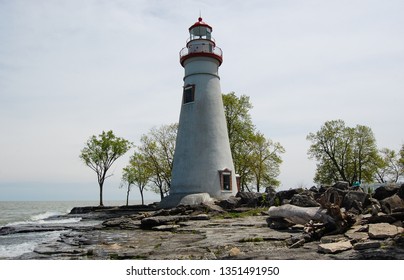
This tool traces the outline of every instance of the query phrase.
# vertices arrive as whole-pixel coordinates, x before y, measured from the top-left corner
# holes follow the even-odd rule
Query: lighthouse
[[[224,110],[218,70],[223,61],[223,52],[217,45],[212,36],[212,27],[206,23],[199,17],[197,22],[189,28],[189,37],[184,48],[180,52],[180,63],[184,69],[184,81],[181,98],[181,109],[173,163],[170,193],[160,204],[164,208],[173,207],[179,204],[197,204],[215,199],[223,199],[237,193],[237,187],[235,171],[230,147]]]

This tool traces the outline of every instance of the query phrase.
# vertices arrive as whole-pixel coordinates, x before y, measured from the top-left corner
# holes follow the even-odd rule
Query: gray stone
[[[206,214],[201,214],[194,216],[190,216],[190,220],[209,220],[210,218],[210,216]]]
[[[388,238],[393,237],[403,232],[403,229],[393,225],[391,225],[387,223],[380,223],[376,224],[369,224],[369,237],[372,239],[384,239]]]
[[[232,196],[224,200],[220,200],[217,204],[224,209],[231,210],[239,206],[239,202],[241,201],[241,198]]]
[[[348,241],[342,241],[338,242],[332,243],[319,244],[318,247],[318,252],[328,254],[335,254],[352,249],[352,244]]]
[[[173,224],[189,220],[189,217],[187,216],[154,216],[156,217],[151,217],[145,218],[141,220],[141,225],[144,227],[155,227],[161,225]]]
[[[344,190],[348,190],[349,186],[349,183],[345,181],[339,181],[335,183],[332,187],[337,189]]]
[[[378,200],[382,200],[395,194],[398,192],[398,187],[396,186],[381,186],[377,188],[372,196],[374,198]]]
[[[365,242],[359,242],[355,244],[354,243],[353,249],[356,250],[360,250],[373,249],[380,248],[381,244],[380,242],[376,241],[369,241]]]
[[[291,204],[296,206],[305,207],[317,207],[321,205],[319,203],[315,201],[313,197],[305,193],[301,193],[303,194],[296,194],[291,198],[290,203]]]
[[[395,212],[396,209],[399,209],[404,208],[404,200],[400,198],[397,194],[395,194],[391,196],[382,200],[381,203],[382,209],[385,213],[389,214],[393,212]]]
[[[180,225],[175,224],[173,225],[161,225],[153,227],[152,228],[153,230],[162,231],[173,231],[181,227],[180,226]]]

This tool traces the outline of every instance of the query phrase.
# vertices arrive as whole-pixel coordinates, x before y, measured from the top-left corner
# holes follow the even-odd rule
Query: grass
[[[263,215],[261,213],[267,210],[267,208],[256,208],[243,212],[229,212],[224,214],[220,214],[216,216],[215,216],[212,218],[219,219],[227,219],[242,218],[252,216],[259,216]]]

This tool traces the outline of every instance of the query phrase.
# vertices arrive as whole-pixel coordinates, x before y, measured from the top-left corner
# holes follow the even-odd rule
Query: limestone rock
[[[398,192],[398,187],[396,186],[381,186],[376,189],[373,195],[373,198],[380,200],[382,200],[395,194]]]
[[[224,209],[230,210],[236,208],[238,206],[241,199],[242,198],[231,196],[228,199],[222,200],[216,203]]]
[[[318,245],[318,252],[328,254],[335,254],[352,249],[352,244],[348,241],[342,241],[338,242],[321,244]]]
[[[381,203],[382,208],[385,213],[389,214],[393,212],[397,209],[399,209],[404,208],[404,200],[400,198],[397,194],[395,194],[391,196],[382,200]]]
[[[393,225],[391,225],[387,223],[379,223],[377,224],[369,224],[369,230],[368,234],[371,239],[384,239],[398,235],[398,234],[403,232],[403,229]]]
[[[317,207],[321,205],[313,199],[315,198],[307,194],[303,193],[301,194],[296,194],[291,198],[290,203],[291,204],[296,206],[305,207]]]
[[[326,213],[328,211],[325,209],[320,209],[320,207],[300,207],[292,205],[287,204],[278,207],[274,206],[270,207],[268,211],[269,218],[284,218],[291,222],[298,224],[305,224],[312,220],[324,222],[329,222],[334,220]]]
[[[162,231],[173,231],[181,227],[179,226],[181,225],[177,225],[175,224],[173,225],[161,225],[153,227],[152,228],[153,230]]]
[[[154,227],[162,225],[173,224],[189,220],[189,217],[187,216],[154,216],[156,217],[151,217],[145,218],[141,220],[141,225],[144,227]]]
[[[233,248],[229,250],[229,256],[234,257],[240,255],[241,252],[239,248],[237,247],[233,247]]]
[[[368,241],[366,242],[361,242],[354,244],[353,249],[355,250],[359,250],[374,249],[379,248],[381,245],[381,243],[377,241]]]
[[[345,181],[339,181],[335,183],[332,187],[340,190],[348,190],[349,186],[349,183]]]

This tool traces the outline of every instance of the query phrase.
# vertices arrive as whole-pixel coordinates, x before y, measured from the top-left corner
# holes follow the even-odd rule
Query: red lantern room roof
[[[207,23],[203,22],[202,17],[199,17],[197,22],[192,25],[189,29],[190,30],[196,27],[200,27],[201,26],[210,28],[212,30],[214,29],[209,25]]]

